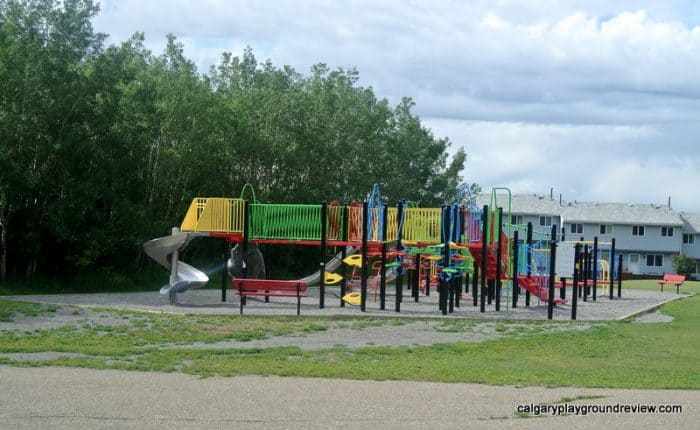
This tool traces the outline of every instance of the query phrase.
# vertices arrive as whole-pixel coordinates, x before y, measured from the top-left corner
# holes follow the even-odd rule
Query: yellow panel
[[[194,198],[181,225],[181,231],[208,232],[243,233],[243,228],[245,201],[241,199],[219,198]]]

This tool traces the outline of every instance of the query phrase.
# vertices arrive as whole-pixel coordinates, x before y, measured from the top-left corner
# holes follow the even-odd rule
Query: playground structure
[[[307,286],[318,283],[319,308],[325,308],[326,286],[339,285],[340,308],[348,303],[357,304],[365,312],[369,288],[381,311],[386,309],[387,283],[394,281],[394,310],[400,313],[405,281],[414,302],[437,291],[440,310],[444,316],[459,308],[462,300],[469,301],[483,312],[495,301],[495,311],[500,311],[505,293],[505,310],[517,306],[520,295],[525,293],[525,306],[530,306],[532,297],[548,306],[548,318],[552,319],[553,306],[566,303],[566,287],[573,287],[571,309],[572,319],[576,318],[576,298],[597,300],[599,286],[606,288],[612,300],[616,272],[620,297],[619,269],[622,265],[615,262],[614,238],[603,259],[597,239],[592,244],[558,241],[556,225],[548,231],[535,230],[532,225],[517,226],[503,221],[510,220],[510,191],[505,188],[492,189],[490,204],[478,209],[467,187],[462,187],[454,202],[437,208],[424,208],[401,201],[394,208],[385,205],[376,184],[364,203],[266,204],[258,202],[253,195],[252,201],[241,198],[194,198],[179,229],[173,229],[173,234],[144,243],[144,251],[171,272],[169,283],[160,290],[175,303],[177,293],[203,286],[208,280],[207,275],[178,259],[178,254],[192,238],[201,236],[219,238],[242,249],[241,276],[232,282],[235,294],[240,296],[241,314],[247,296],[288,297],[296,293],[298,311],[301,297],[306,297]],[[314,246],[320,248],[319,271],[300,280],[248,280],[247,249],[252,244]],[[557,263],[558,247],[568,250]],[[335,248],[334,256],[327,262],[329,248]],[[520,230],[526,230],[526,241],[519,238]],[[222,301],[226,300],[226,286],[222,284]],[[559,297],[555,297],[555,289],[560,289]]]

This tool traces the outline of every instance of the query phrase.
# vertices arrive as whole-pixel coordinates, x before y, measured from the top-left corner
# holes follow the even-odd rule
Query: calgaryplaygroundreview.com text
[[[660,405],[638,404],[581,405],[576,405],[568,403],[554,405],[538,404],[518,405],[516,411],[519,414],[526,414],[535,416],[546,415],[558,416],[563,415],[576,415],[585,416],[589,414],[679,414],[683,412],[682,405]]]

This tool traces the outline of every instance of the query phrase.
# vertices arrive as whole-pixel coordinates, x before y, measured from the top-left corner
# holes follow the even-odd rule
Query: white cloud
[[[166,33],[175,33],[185,45],[185,53],[205,71],[226,49],[240,55],[245,45],[251,45],[259,59],[270,59],[277,65],[289,64],[304,73],[318,61],[333,67],[357,66],[363,85],[371,85],[379,96],[395,102],[407,94],[416,100],[416,110],[438,136],[449,136],[456,145],[464,145],[471,159],[466,172],[467,179],[487,185],[509,185],[523,192],[546,192],[552,186],[576,199],[657,201],[672,193],[676,206],[700,211],[700,204],[691,197],[700,180],[694,168],[700,160],[695,156],[700,130],[700,2],[640,0],[630,10],[627,2],[576,0],[566,2],[515,0],[456,2],[337,2],[277,1],[273,2],[156,0],[105,0],[95,28],[112,34],[115,43],[138,31],[146,31],[147,47],[159,52]]]
[[[700,156],[685,151],[677,153],[670,152],[667,147],[656,143],[661,135],[658,130],[647,126],[555,125],[503,122],[470,121],[424,118],[425,124],[435,130],[446,131],[453,143],[452,151],[462,146],[469,156],[464,180],[478,182],[487,190],[496,186],[506,186],[516,193],[546,193],[552,187],[566,199],[596,201],[665,202],[668,196],[673,196],[674,206],[688,210],[699,210],[693,191],[700,182],[700,171],[696,167],[700,161]]]

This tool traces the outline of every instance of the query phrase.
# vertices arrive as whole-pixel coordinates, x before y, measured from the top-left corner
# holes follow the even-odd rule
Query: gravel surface
[[[55,304],[101,306],[149,311],[188,314],[224,314],[239,313],[238,299],[228,292],[228,302],[221,302],[221,290],[205,289],[189,291],[178,295],[178,305],[169,305],[168,297],[155,292],[65,295],[38,295],[9,297],[19,300]],[[418,317],[440,317],[436,291],[429,297],[421,296],[419,303],[414,302],[409,290],[405,292],[400,314],[395,312],[395,295],[387,295],[386,310],[381,311],[371,294],[367,302],[367,311],[363,313],[358,306],[339,307],[338,289],[327,288],[325,308],[319,309],[317,296],[302,299],[302,315],[339,316],[360,315]],[[634,290],[623,290],[623,298],[598,297],[597,301],[578,299],[577,320],[597,321],[618,319],[687,295],[673,292],[657,292]],[[486,311],[482,314],[477,307],[473,307],[471,298],[465,295],[461,306],[448,316],[470,318],[547,320],[547,305],[533,297],[529,308],[524,306],[524,295],[520,299],[517,308],[505,307],[509,301],[504,293],[500,312],[495,310],[495,302],[486,306]],[[272,298],[270,304],[259,300],[249,299],[244,311],[248,315],[296,315],[296,300],[281,298]],[[571,318],[571,303],[554,307],[554,319],[566,320]],[[311,289],[310,294],[318,294],[318,289]]]
[[[250,376],[201,378],[189,375],[142,372],[104,371],[76,368],[17,368],[0,366],[0,428],[14,429],[137,428],[167,428],[198,429],[202,428],[301,429],[331,428],[434,429],[474,428],[497,429],[525,428],[542,429],[580,428],[587,429],[615,428],[630,429],[648,428],[685,429],[698,428],[700,391],[680,390],[638,390],[494,386],[394,381],[361,381]],[[547,415],[539,418],[525,418],[517,413],[518,405],[538,404],[559,405],[568,398],[571,405],[585,406],[602,405],[681,405],[682,413],[666,414],[619,413],[558,416]]]
[[[491,305],[483,315],[469,303],[465,303],[446,319],[435,311],[435,296],[421,298],[419,304],[406,297],[400,315],[392,311],[379,311],[375,303],[370,300],[367,313],[361,313],[358,307],[348,306],[340,309],[337,300],[326,299],[326,309],[319,309],[311,297],[304,306],[303,315],[323,316],[350,315],[434,317],[415,321],[389,319],[365,326],[356,327],[341,320],[332,320],[326,330],[304,332],[258,340],[242,341],[230,340],[214,343],[197,343],[186,345],[163,345],[167,348],[225,349],[230,348],[259,348],[295,346],[305,350],[316,350],[343,346],[351,349],[373,346],[425,346],[441,343],[464,342],[479,342],[506,337],[515,337],[541,332],[581,331],[589,329],[596,324],[590,321],[615,319],[653,307],[668,300],[683,297],[675,294],[628,290],[622,299],[581,302],[579,309],[580,320],[574,323],[545,324],[511,323],[504,325],[499,321],[507,317],[516,321],[520,319],[542,320],[547,308],[533,300],[530,308],[519,307],[498,312]],[[26,332],[68,326],[80,327],[128,325],[132,323],[130,315],[118,314],[117,309],[195,314],[220,314],[237,315],[238,303],[220,303],[220,290],[194,290],[180,296],[180,304],[173,306],[169,304],[167,298],[156,293],[21,296],[14,297],[22,300],[60,305],[55,312],[47,312],[33,318],[17,314],[12,322],[0,322],[0,331]],[[295,310],[294,304],[284,299],[277,299],[270,303],[250,298],[246,307],[246,315],[288,315]],[[666,322],[671,318],[655,311],[636,318],[635,322]],[[53,358],[40,353],[17,356],[0,354],[8,359],[43,360]],[[569,304],[556,307],[555,318],[562,320],[568,319]],[[460,322],[455,317],[469,318]],[[90,306],[105,307],[95,309]]]
[[[37,316],[26,316],[22,313],[18,313],[8,322],[0,322],[0,333],[4,330],[9,331],[29,331],[62,327],[67,326],[74,326],[97,325],[114,326],[128,323],[128,317],[117,315],[113,312],[109,310],[94,310],[83,306],[61,305],[53,312],[44,312]],[[34,301],[23,297],[13,297],[25,301]]]
[[[452,330],[438,322],[430,321],[418,321],[397,325],[388,324],[358,329],[352,328],[333,328],[323,331],[296,334],[292,336],[278,336],[263,340],[239,341],[232,340],[214,343],[196,343],[188,345],[172,345],[167,347],[179,349],[183,348],[212,349],[241,348],[297,347],[303,350],[314,350],[325,349],[341,346],[351,349],[374,346],[399,347],[426,346],[442,343],[464,342],[475,343],[507,337],[518,337],[526,333],[543,332],[584,331],[594,326],[588,323],[560,325],[550,325],[543,327],[524,324],[510,324],[506,326],[499,326],[494,322],[476,322],[462,331]]]

